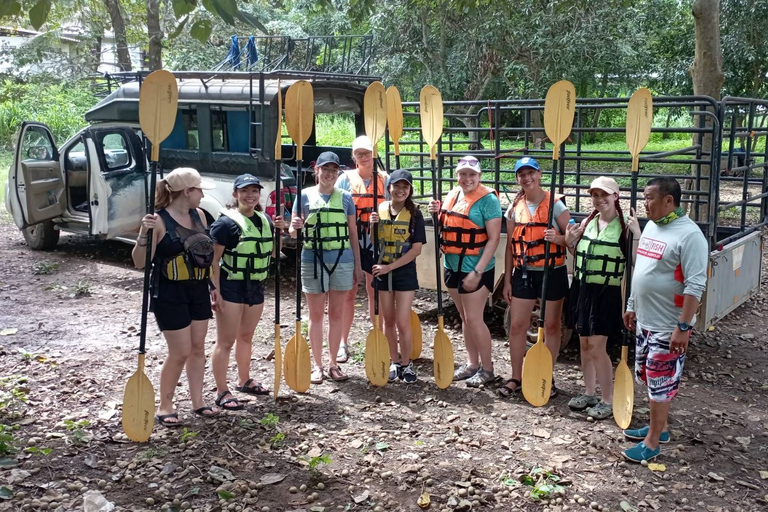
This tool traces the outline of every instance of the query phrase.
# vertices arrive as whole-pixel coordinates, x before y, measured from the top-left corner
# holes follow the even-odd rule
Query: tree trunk
[[[695,0],[692,9],[695,25],[695,54],[693,64],[689,70],[693,83],[694,94],[709,96],[716,100],[720,100],[724,77],[722,66],[722,51],[720,37],[720,29],[719,14],[720,0]],[[701,153],[703,157],[711,155],[713,148],[712,136],[706,135],[701,137],[699,133],[693,135],[694,144],[701,143]],[[714,197],[698,202],[698,220],[705,221],[708,217],[710,203],[713,208],[717,207]],[[701,165],[701,177],[710,176],[711,170],[709,165]],[[709,190],[709,180],[701,180],[701,190]],[[712,121],[708,117],[704,119],[706,128],[711,127]],[[692,169],[695,176],[696,165]],[[693,185],[692,179],[687,188]],[[698,119],[695,126],[698,126],[700,121]]]
[[[162,44],[163,34],[160,23],[160,17],[159,0],[147,0],[147,24],[149,40],[148,63],[150,71],[162,69]]]
[[[115,45],[118,63],[118,67],[120,71],[132,71],[132,64],[128,48],[127,41],[125,23],[119,0],[104,0],[110,17],[115,40]]]

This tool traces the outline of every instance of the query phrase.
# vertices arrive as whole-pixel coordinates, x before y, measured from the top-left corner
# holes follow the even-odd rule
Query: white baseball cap
[[[371,141],[367,135],[363,135],[354,139],[352,146],[352,152],[357,151],[355,150],[361,149],[373,152],[373,147]]]

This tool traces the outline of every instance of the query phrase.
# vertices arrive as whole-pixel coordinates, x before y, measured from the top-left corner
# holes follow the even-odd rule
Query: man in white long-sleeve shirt
[[[684,212],[681,206],[681,187],[674,178],[657,178],[649,181],[644,191],[646,215],[650,222],[646,225],[636,250],[636,261],[632,279],[632,291],[624,318],[626,329],[637,331],[635,371],[636,380],[647,385],[650,403],[650,425],[639,429],[624,430],[625,436],[642,442],[622,453],[628,460],[636,462],[649,461],[660,454],[659,443],[667,443],[671,439],[667,430],[667,421],[672,398],[676,395],[679,387],[695,314],[706,286],[708,255],[708,245],[700,229]]]

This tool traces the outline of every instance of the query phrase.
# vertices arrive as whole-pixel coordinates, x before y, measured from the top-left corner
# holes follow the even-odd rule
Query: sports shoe
[[[649,448],[642,441],[634,447],[623,451],[622,454],[626,459],[633,462],[640,463],[643,461],[650,461],[657,457],[660,453],[660,447],[658,447],[654,450]]]
[[[349,356],[349,352],[348,345],[342,342],[339,347],[337,354],[337,358],[336,359],[337,363],[344,363],[348,361]]]
[[[574,397],[569,401],[568,405],[570,409],[580,411],[592,407],[596,406],[598,402],[596,395],[581,394]]]
[[[601,420],[608,418],[612,415],[612,404],[609,404],[601,400],[595,406],[591,407],[586,410],[588,416],[594,419]]]
[[[388,382],[393,382],[398,379],[402,367],[399,363],[391,362],[389,369],[389,373]]]
[[[413,383],[417,381],[417,375],[412,363],[405,366],[401,366],[401,371],[400,378],[406,383]]]
[[[550,395],[550,399],[551,399],[557,396],[559,392],[559,389],[555,384],[554,378],[552,381]]]
[[[466,382],[467,387],[476,388],[489,383],[495,380],[496,378],[493,371],[484,369],[485,368],[480,367],[476,373],[470,378]]]
[[[639,429],[628,429],[623,431],[623,433],[628,439],[637,440],[644,440],[647,435],[649,431],[649,426],[645,426]],[[670,435],[668,431],[665,431],[661,433],[659,441],[662,445],[670,442]]]

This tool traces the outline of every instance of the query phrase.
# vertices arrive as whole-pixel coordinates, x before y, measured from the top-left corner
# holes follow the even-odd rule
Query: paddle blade
[[[372,385],[381,387],[386,385],[388,381],[389,371],[389,360],[390,362],[388,341],[385,335],[378,327],[374,327],[369,334],[366,340],[365,349],[365,364],[366,376]],[[379,325],[378,314],[375,317],[375,326]]]
[[[275,146],[275,160],[282,160],[282,108],[283,110],[282,101],[282,92],[280,82],[278,78],[277,85],[277,91],[276,95],[277,99],[277,112],[278,110],[277,123],[276,137]]]
[[[122,410],[122,426],[125,433],[132,441],[144,442],[149,439],[154,426],[155,400],[154,389],[151,382],[144,373],[144,354],[139,354],[139,368],[129,379],[125,387]]]
[[[439,389],[445,389],[450,386],[453,380],[454,364],[454,357],[453,348],[450,340],[443,329],[443,316],[438,316],[438,330],[436,333],[434,341],[434,355],[433,368],[436,384]]]
[[[553,160],[559,160],[559,150],[560,146],[568,137],[572,128],[575,111],[575,99],[576,101],[575,89],[572,83],[563,79],[550,87],[545,99],[544,116],[544,122],[546,135],[554,145],[553,154]]]
[[[627,363],[627,353],[628,349],[625,345],[622,349],[622,357],[618,365],[615,373],[613,399],[613,416],[618,426],[623,429],[629,428],[632,418],[634,402],[634,381],[633,374]]]
[[[430,85],[426,85],[421,89],[420,96],[420,116],[422,136],[425,142],[430,149],[430,158],[435,160],[435,146],[442,135],[443,127],[443,105],[441,95],[437,88]]]
[[[521,379],[522,385],[522,391],[525,398],[530,404],[536,407],[540,407],[546,404],[550,397],[553,369],[552,356],[550,351],[544,343],[544,332],[542,328],[538,328],[538,341],[533,347],[528,350],[524,360]]]
[[[274,381],[273,390],[274,399],[277,399],[282,378],[282,352],[280,340],[280,325],[278,322],[275,326],[274,360]]]
[[[170,135],[176,120],[178,97],[178,88],[176,80],[173,74],[165,70],[158,70],[149,74],[141,85],[139,103],[139,119],[142,132],[152,144],[152,150],[151,161],[157,161],[159,154],[159,145]]]
[[[387,101],[385,88],[381,82],[376,81],[369,85],[364,96],[364,117],[366,134],[369,138],[373,146],[373,155],[375,159],[378,155],[377,149],[378,143],[386,130],[387,118]]]
[[[422,329],[419,316],[413,311],[411,311],[410,318],[410,326],[412,334],[412,343],[410,355],[410,359],[413,360],[419,359],[423,348]]]
[[[394,154],[398,157],[400,153],[399,146],[399,141],[402,135],[403,129],[403,121],[402,100],[398,89],[394,86],[391,86],[386,89],[387,109],[387,122],[391,139],[394,146]]]
[[[647,144],[650,136],[653,118],[653,104],[651,92],[646,88],[639,88],[632,96],[629,101],[627,110],[626,131],[626,141],[629,151],[632,156],[632,171],[637,173],[639,165],[639,156],[641,152]]]
[[[288,88],[285,97],[285,123],[289,135],[296,145],[296,156],[297,160],[303,160],[303,146],[310,136],[312,129],[314,113],[314,105],[313,90],[311,84],[306,81],[297,81]]]
[[[303,393],[307,392],[310,386],[311,366],[309,345],[305,339],[298,330],[296,335],[290,339],[285,349],[284,358],[284,377],[287,385],[296,392]]]

